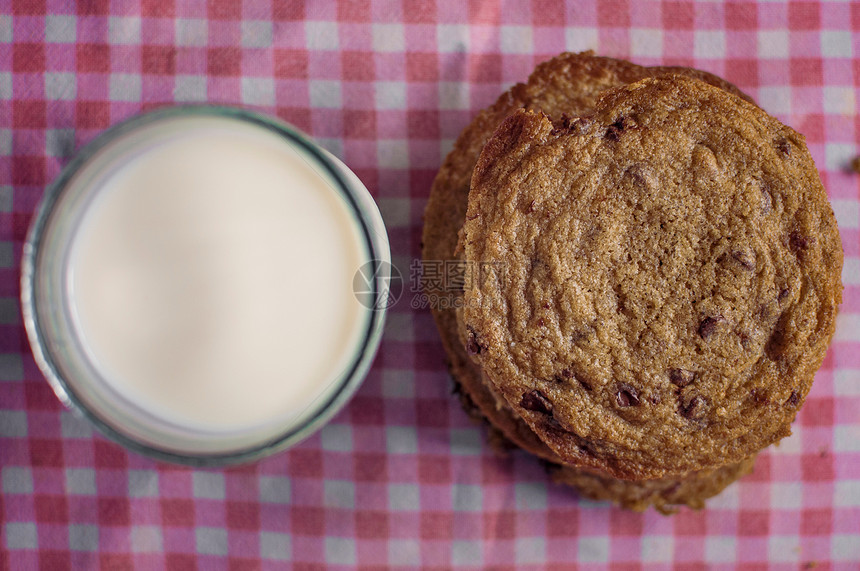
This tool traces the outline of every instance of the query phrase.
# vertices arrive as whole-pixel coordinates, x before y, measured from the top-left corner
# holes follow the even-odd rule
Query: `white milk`
[[[343,198],[316,173],[307,156],[301,156],[283,139],[258,127],[223,118],[181,118],[181,127],[147,128],[99,181],[100,188],[72,239],[66,274],[74,324],[87,354],[108,385],[125,399],[159,419],[196,430],[239,431],[272,425],[272,435],[310,408],[311,403],[330,394],[351,361],[367,327],[368,310],[359,304],[352,290],[353,275],[368,256],[363,235]]]

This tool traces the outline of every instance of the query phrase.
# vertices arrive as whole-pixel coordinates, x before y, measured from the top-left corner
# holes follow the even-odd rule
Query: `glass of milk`
[[[253,460],[287,447],[310,435],[341,409],[366,375],[380,340],[388,292],[389,244],[381,216],[367,189],[340,161],[289,126],[267,117],[235,108],[197,106],[167,108],[141,115],[112,128],[82,150],[47,190],[24,247],[22,274],[22,309],[35,359],[61,402],[94,423],[108,437],[135,451],[164,460],[195,465],[219,465]]]

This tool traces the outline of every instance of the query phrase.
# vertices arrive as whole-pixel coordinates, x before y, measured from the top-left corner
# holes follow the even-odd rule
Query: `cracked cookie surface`
[[[526,83],[516,85],[499,97],[495,104],[484,110],[463,130],[434,180],[425,214],[423,234],[423,257],[426,262],[454,261],[462,257],[455,253],[459,231],[464,223],[471,176],[483,146],[506,117],[518,108],[538,109],[558,120],[564,115],[575,116],[591,113],[601,92],[647,77],[676,73],[700,79],[751,101],[749,97],[724,80],[707,72],[683,67],[644,67],[622,60],[596,56],[590,52],[562,54],[537,66]],[[562,462],[509,407],[502,405],[481,381],[480,369],[467,355],[459,334],[456,312],[450,307],[430,306],[450,363],[451,374],[459,381],[465,395],[472,401],[483,416],[517,446],[552,462]],[[431,291],[427,294],[448,295],[449,291]]]
[[[454,260],[458,232],[463,225],[471,175],[481,149],[505,117],[519,107],[538,108],[558,119],[564,114],[579,115],[591,112],[599,92],[648,76],[676,72],[703,79],[740,95],[734,86],[706,72],[683,68],[646,68],[628,62],[584,54],[563,54],[538,66],[526,84],[520,84],[501,96],[495,104],[481,112],[462,133],[435,180],[426,212],[423,243],[425,260]],[[555,482],[575,487],[586,496],[596,500],[607,500],[629,509],[643,510],[651,505],[664,512],[682,504],[701,509],[705,499],[718,493],[736,479],[751,470],[752,458],[719,470],[693,473],[677,479],[652,480],[641,482],[617,480],[573,467],[553,464],[551,474]],[[465,408],[474,419],[488,423],[492,442],[497,447],[512,443],[553,463],[561,461],[511,409],[493,395],[482,379],[480,367],[468,357],[458,335],[454,309],[433,307],[433,313],[450,362],[450,369]]]
[[[696,80],[675,76],[639,81],[604,93],[588,118],[552,120],[541,112],[519,111],[507,119],[484,148],[474,173],[462,239],[466,260],[486,269],[473,277],[465,291],[464,321],[467,341],[493,388],[556,455],[569,464],[594,468],[627,479],[659,478],[738,462],[790,433],[789,425],[806,396],[832,336],[841,292],[842,251],[835,219],[802,136],[741,98]]]

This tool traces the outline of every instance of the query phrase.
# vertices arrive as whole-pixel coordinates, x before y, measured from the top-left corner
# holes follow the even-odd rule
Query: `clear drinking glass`
[[[199,466],[223,465],[251,461],[289,447],[316,431],[343,407],[365,378],[380,341],[388,298],[390,255],[387,233],[375,202],[363,184],[344,164],[300,132],[281,121],[246,110],[215,106],[183,106],[165,108],[134,117],[113,127],[82,149],[47,189],[32,224],[23,251],[21,293],[24,322],[36,362],[63,404],[95,425],[107,437],[136,452],[162,460]],[[339,196],[351,214],[363,240],[366,290],[361,292],[365,308],[363,332],[333,390],[310,404],[302,416],[281,426],[243,432],[195,430],[152,414],[119,392],[101,375],[88,355],[73,322],[69,275],[70,242],[100,188],[99,181],[130,159],[146,129],[161,128],[188,117],[236,121],[275,134],[291,146]]]

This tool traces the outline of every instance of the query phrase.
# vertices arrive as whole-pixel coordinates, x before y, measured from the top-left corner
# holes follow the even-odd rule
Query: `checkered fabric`
[[[479,568],[724,569],[857,569],[860,564],[860,177],[847,166],[860,151],[860,4],[847,1],[791,2],[596,1],[370,0],[301,2],[272,0],[0,0],[0,503],[0,569],[161,569]],[[452,397],[440,342],[428,311],[412,308],[409,264],[419,256],[422,214],[434,174],[462,127],[505,88],[526,78],[535,64],[563,51],[588,49],[641,63],[695,66],[722,75],[756,98],[762,107],[805,135],[836,213],[845,249],[845,299],[832,346],[790,438],[761,455],[754,473],[709,502],[706,511],[683,511],[672,517],[632,513],[581,499],[573,491],[553,485],[536,461],[518,453],[499,459],[488,448],[482,428],[471,424]],[[34,364],[21,322],[18,285],[22,240],[43,190],[76,150],[108,126],[148,108],[182,102],[211,102],[246,106],[277,115],[310,134],[352,168],[374,194],[388,227],[394,259],[408,286],[389,316],[382,345],[368,378],[348,407],[320,432],[289,451],[244,468],[200,471],[166,465],[123,451],[62,408]]]

